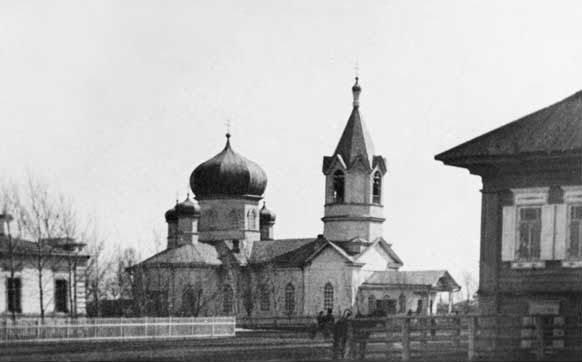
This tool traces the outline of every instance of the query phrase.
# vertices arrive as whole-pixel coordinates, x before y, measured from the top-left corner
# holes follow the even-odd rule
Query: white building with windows
[[[323,234],[307,239],[275,239],[274,234],[275,214],[260,202],[267,185],[267,175],[259,165],[241,156],[233,150],[229,133],[224,149],[214,157],[196,167],[189,180],[196,199],[188,198],[165,213],[168,226],[168,249],[131,268],[134,284],[134,297],[140,313],[163,315],[218,315],[222,314],[278,316],[311,315],[330,308],[335,315],[348,308],[361,314],[406,312],[431,313],[436,310],[436,292],[459,290],[459,286],[446,271],[399,272],[403,263],[383,236],[382,228],[385,220],[383,216],[382,181],[387,171],[384,157],[375,154],[371,138],[361,118],[359,100],[361,89],[357,79],[353,88],[353,109],[333,155],[323,159],[323,172],[325,179],[325,205]]]
[[[85,269],[89,256],[81,253],[81,249],[85,245],[77,243],[70,239],[58,239],[42,240],[40,246],[37,242],[11,237],[8,232],[8,224],[11,219],[10,215],[0,213],[0,277],[2,281],[0,285],[0,315],[7,316],[39,316],[41,312],[41,300],[45,316],[78,316],[86,314],[85,305]]]

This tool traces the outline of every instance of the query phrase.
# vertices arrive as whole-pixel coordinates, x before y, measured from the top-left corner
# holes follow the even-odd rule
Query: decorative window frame
[[[511,189],[513,196],[513,210],[514,214],[513,237],[513,259],[511,262],[511,269],[532,269],[545,268],[545,260],[542,260],[543,237],[544,221],[544,206],[549,204],[549,199],[550,187],[536,187],[532,188],[521,188]],[[540,242],[540,256],[536,259],[519,259],[517,254],[518,252],[520,232],[519,227],[519,220],[520,210],[524,208],[534,208],[539,207],[541,212]]]
[[[582,186],[579,185],[575,186],[561,186],[564,193],[564,203],[566,207],[566,217],[564,221],[565,227],[565,240],[566,246],[565,259],[561,261],[562,267],[569,268],[582,268],[582,256],[571,257],[568,253],[570,237],[570,230],[569,225],[571,217],[572,208],[576,206],[582,206]]]

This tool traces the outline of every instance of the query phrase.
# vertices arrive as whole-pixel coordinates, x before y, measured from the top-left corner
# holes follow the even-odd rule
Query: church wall
[[[324,287],[329,282],[333,286],[334,294],[334,307],[333,311],[336,315],[347,308],[352,308],[352,302],[353,289],[352,282],[353,270],[346,265],[346,260],[339,255],[335,250],[328,248],[315,258],[310,266],[305,268],[306,278],[306,282],[305,315],[315,315],[320,311],[324,310]]]
[[[258,200],[238,199],[205,199],[199,201],[201,211],[201,215],[199,225],[199,239],[202,240],[248,239],[253,240],[260,240]],[[250,211],[254,211],[255,215],[254,222],[248,216]]]
[[[362,204],[370,202],[367,197],[369,192],[368,187],[369,179],[370,177],[366,170],[364,170],[361,168],[357,168],[350,171],[346,176],[345,193],[346,191],[346,202],[349,203],[362,203]]]
[[[368,241],[373,241],[382,235],[382,226],[381,222],[373,222],[362,220],[340,220],[342,219],[336,221],[326,220],[324,227],[324,236],[328,239],[333,241],[336,240],[349,240],[356,237],[362,238]]]

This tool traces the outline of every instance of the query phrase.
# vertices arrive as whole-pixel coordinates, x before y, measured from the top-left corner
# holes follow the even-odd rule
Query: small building
[[[165,213],[168,230],[167,249],[130,268],[134,282],[134,298],[141,313],[157,315],[191,315],[292,316],[314,315],[323,310],[332,310],[335,315],[348,308],[362,314],[403,312],[411,308],[423,314],[436,312],[435,292],[445,290],[450,292],[460,289],[449,274],[428,272],[426,277],[397,270],[404,265],[390,243],[383,238],[383,179],[387,172],[385,159],[375,153],[371,138],[361,117],[359,99],[361,88],[357,80],[352,88],[353,102],[349,118],[333,154],[323,158],[323,169],[325,193],[323,223],[323,234],[310,238],[276,239],[274,231],[276,215],[261,201],[267,185],[267,175],[260,166],[235,152],[228,133],[225,148],[215,156],[195,168],[190,177],[190,185],[195,196],[178,203]],[[304,200],[306,207],[311,202]]]
[[[39,316],[41,312],[41,293],[43,302],[45,317],[76,316],[85,315],[85,269],[89,256],[81,253],[84,244],[78,243],[71,239],[61,238],[41,240],[41,244],[20,238],[12,238],[8,233],[7,223],[11,220],[10,215],[0,213],[0,280],[0,315],[7,316]],[[42,274],[42,281],[38,277]]]
[[[447,165],[465,168],[482,179],[482,203],[479,290],[479,302],[482,313],[522,313],[558,315],[582,315],[582,91],[563,100],[473,139],[434,157]],[[549,323],[564,323],[562,318],[549,319]]]

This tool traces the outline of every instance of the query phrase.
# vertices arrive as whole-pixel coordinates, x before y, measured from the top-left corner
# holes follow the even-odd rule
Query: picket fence
[[[0,327],[0,343],[42,342],[59,341],[65,342],[70,341],[97,340],[117,340],[154,339],[226,337],[235,335],[236,322],[235,317],[214,317],[192,318],[175,317],[159,318],[145,317],[143,318],[112,318],[44,319],[46,320],[24,318],[13,321],[9,319],[2,320]]]

